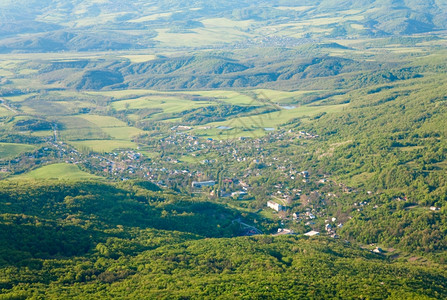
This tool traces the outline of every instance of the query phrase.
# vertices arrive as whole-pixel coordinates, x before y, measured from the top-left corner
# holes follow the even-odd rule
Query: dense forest
[[[138,182],[114,185],[90,182],[77,182],[51,183],[25,182],[21,183],[1,183],[1,235],[2,250],[0,259],[2,299],[49,298],[108,298],[123,297],[127,298],[156,297],[168,298],[187,297],[213,297],[334,298],[350,298],[355,297],[396,299],[422,297],[437,299],[446,297],[447,271],[444,266],[431,263],[424,264],[395,261],[345,242],[323,237],[310,238],[291,236],[274,237],[265,235],[253,237],[221,238],[238,234],[238,227],[231,221],[236,213],[214,204],[197,202],[191,199],[174,200],[168,195],[142,188]]]

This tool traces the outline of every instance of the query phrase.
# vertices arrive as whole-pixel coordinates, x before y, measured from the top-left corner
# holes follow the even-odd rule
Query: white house
[[[215,185],[215,181],[205,181],[201,182],[193,181],[192,183],[192,187],[195,188],[200,188],[206,186],[213,186]]]
[[[285,207],[275,202],[270,200],[270,201],[267,202],[267,206],[270,208],[274,209],[274,210],[279,212],[280,211],[285,210]]]
[[[313,230],[311,231],[310,231],[304,234],[306,236],[310,236],[308,237],[315,236],[316,236],[320,234],[319,232]]]

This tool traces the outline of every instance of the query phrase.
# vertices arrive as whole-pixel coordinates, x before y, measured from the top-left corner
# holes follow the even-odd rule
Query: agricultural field
[[[22,153],[32,151],[37,148],[36,147],[36,146],[24,144],[10,143],[0,143],[0,159],[6,159],[15,157]]]
[[[136,143],[124,140],[106,140],[108,139],[97,140],[91,139],[93,140],[87,140],[69,141],[68,143],[81,150],[85,150],[99,152],[112,152],[117,149],[135,149],[139,146]]]
[[[100,177],[96,176],[80,170],[78,166],[70,164],[64,163],[58,163],[45,166],[39,168],[23,174],[16,176],[12,177],[11,180],[23,180],[27,179],[42,180],[52,180],[56,179],[61,180],[87,180],[100,179]]]
[[[282,125],[295,118],[310,118],[318,114],[327,113],[333,113],[342,111],[346,106],[346,104],[339,104],[341,105],[317,106],[306,106],[292,107],[269,113],[237,118],[224,121],[204,124],[200,127],[210,127],[210,130],[204,129],[197,129],[194,132],[202,136],[206,136],[216,138],[250,136],[261,136],[266,134],[271,131],[279,129]]]

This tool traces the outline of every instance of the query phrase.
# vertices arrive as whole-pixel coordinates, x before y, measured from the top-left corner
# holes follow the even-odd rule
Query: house
[[[201,188],[207,186],[213,186],[215,185],[215,181],[211,181],[213,180],[209,181],[201,181],[203,182],[193,181],[192,183],[192,187],[195,188]]]
[[[294,231],[290,229],[284,228],[279,228],[276,234],[272,234],[275,235],[290,235],[294,234]]]
[[[431,205],[430,210],[435,211],[439,210],[440,208],[433,206],[432,207]]]
[[[235,197],[239,198],[244,196],[247,195],[247,192],[243,191],[235,191],[237,192],[232,192],[231,195],[231,197]]]
[[[270,200],[270,201],[267,202],[267,206],[270,208],[274,209],[274,210],[279,212],[280,211],[285,210],[285,207],[275,202]]]
[[[314,216],[311,212],[307,211],[309,212],[306,212],[306,216],[310,217],[308,218],[311,219],[315,219],[316,218],[315,215]]]
[[[304,234],[306,236],[310,236],[308,237],[315,236],[316,236],[320,234],[319,232],[313,230],[311,231],[310,231]]]
[[[376,247],[373,251],[372,249],[372,252],[380,254],[384,252],[383,251],[380,247]]]

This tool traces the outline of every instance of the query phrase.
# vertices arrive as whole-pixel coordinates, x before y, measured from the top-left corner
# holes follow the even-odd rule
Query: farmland
[[[224,121],[204,123],[199,127],[192,127],[195,132],[202,136],[225,138],[217,127],[232,127],[231,135],[235,137],[244,135],[243,131],[247,129],[258,135],[266,135],[265,128],[276,128],[294,118],[305,116],[309,117],[323,112],[328,113],[342,110],[344,105],[319,105],[315,103],[307,105],[297,105],[303,97],[308,97],[314,95],[325,94],[325,91],[284,91],[268,89],[258,89],[242,91],[221,90],[173,91],[168,92],[149,90],[125,90],[109,91],[81,91],[49,92],[38,97],[33,93],[5,97],[5,100],[18,110],[15,114],[5,109],[5,116],[12,116],[7,125],[11,128],[18,120],[31,119],[37,116],[46,120],[57,123],[57,138],[81,149],[91,149],[95,151],[111,151],[115,149],[136,149],[137,145],[134,140],[137,136],[148,132],[143,128],[138,128],[138,124],[145,122],[161,122],[174,125],[183,123],[180,116],[187,111],[215,105],[232,105],[255,108],[250,116],[239,116],[229,117]],[[34,136],[53,138],[53,130],[36,130],[28,132]],[[280,109],[276,112],[264,113],[265,109]],[[104,110],[113,111],[112,115],[104,115]],[[96,103],[104,107],[100,112]]]
[[[31,180],[29,179],[38,180],[55,180],[53,179],[62,180],[86,180],[99,179],[99,177],[90,174],[79,169],[78,166],[64,163],[57,164],[53,164],[41,167],[37,169],[31,171],[25,174],[17,176],[11,178],[11,180]]]
[[[11,158],[13,158],[25,152],[34,150],[36,147],[32,145],[25,144],[9,143],[0,143],[0,159]]]

